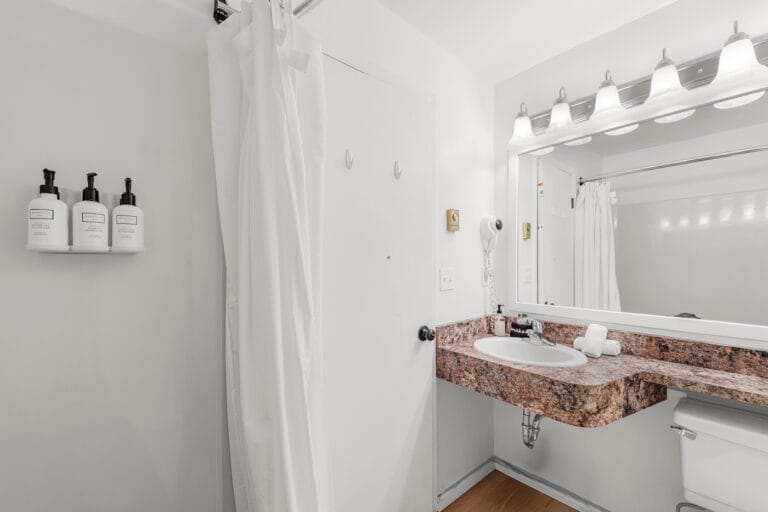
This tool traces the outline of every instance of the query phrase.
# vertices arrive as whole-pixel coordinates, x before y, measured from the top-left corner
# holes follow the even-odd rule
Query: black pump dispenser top
[[[59,198],[60,198],[59,190],[58,187],[54,186],[55,172],[54,170],[44,169],[43,171],[45,183],[40,185],[39,189],[39,193],[54,194]]]
[[[497,307],[497,314],[503,314],[502,308],[503,306],[502,304],[498,304]]]
[[[125,192],[121,196],[120,201],[120,205],[127,205],[136,206],[136,196],[131,192],[132,184],[132,179],[128,177],[129,178],[125,178]]]
[[[94,186],[94,179],[97,173],[93,172],[87,173],[87,186],[82,192],[82,201],[90,201],[99,202],[99,192]]]

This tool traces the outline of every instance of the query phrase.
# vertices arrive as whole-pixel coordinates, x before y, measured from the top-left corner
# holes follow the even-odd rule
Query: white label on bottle
[[[122,224],[137,225],[137,216],[127,215],[116,215],[115,218],[115,223],[118,224]]]
[[[105,214],[95,213],[82,212],[82,222],[91,223],[106,223]]]
[[[41,219],[54,220],[54,211],[50,209],[29,209],[29,219]]]

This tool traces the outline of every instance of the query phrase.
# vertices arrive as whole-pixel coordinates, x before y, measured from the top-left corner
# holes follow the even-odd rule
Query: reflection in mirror
[[[562,145],[546,156],[520,155],[518,168],[518,213],[520,222],[535,225],[531,239],[517,238],[518,302],[727,321],[751,324],[768,324],[765,306],[768,302],[768,122],[768,99],[762,98],[746,107],[729,110],[701,107],[691,117],[672,124],[644,123],[634,132],[620,137],[595,134],[589,144],[569,147]],[[760,148],[745,154],[731,154],[747,148]]]

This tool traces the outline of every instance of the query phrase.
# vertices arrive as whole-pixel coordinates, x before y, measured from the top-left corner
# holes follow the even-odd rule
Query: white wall
[[[222,256],[216,209],[209,128],[205,55],[188,55],[151,40],[94,21],[47,2],[30,0],[16,4],[0,18],[0,59],[3,63],[0,135],[0,182],[5,197],[0,205],[0,407],[4,412],[0,428],[0,509],[29,512],[146,511],[211,512],[223,509],[224,443],[222,385]],[[127,256],[81,255],[44,255],[24,251],[26,202],[36,193],[43,167],[55,168],[59,186],[82,189],[85,171],[98,171],[97,186],[103,193],[120,191],[123,177],[131,176],[146,219],[146,254]]]
[[[481,287],[482,256],[478,231],[480,218],[488,212],[492,199],[491,146],[492,99],[491,88],[475,80],[467,68],[454,57],[374,0],[329,0],[322,3],[303,18],[304,23],[322,40],[326,52],[375,75],[418,88],[434,95],[436,102],[437,133],[436,140],[437,152],[436,231],[438,267],[455,268],[456,290],[437,294],[434,323],[443,323],[485,314],[485,289]],[[492,403],[489,399],[475,396],[444,382],[437,382],[438,490],[442,490],[492,455]],[[460,208],[462,229],[456,233],[446,233],[445,210],[449,208]],[[464,415],[470,409],[476,412],[476,422],[467,422]],[[434,284],[437,290],[437,267],[434,271]]]
[[[547,419],[543,421],[540,436],[533,451],[522,444],[520,426],[523,417],[520,409],[499,401],[494,402],[494,448],[496,456],[531,473],[556,484],[612,512],[656,512],[673,511],[676,504],[682,501],[679,438],[669,429],[674,405],[684,394],[670,390],[668,400],[605,427],[590,429],[575,427]]]
[[[512,181],[517,166],[508,166],[507,144],[519,103],[526,100],[530,111],[536,112],[549,108],[561,85],[566,86],[570,98],[574,99],[594,93],[606,68],[612,69],[615,79],[621,83],[649,74],[658,60],[661,46],[669,47],[672,58],[681,62],[718,49],[728,34],[729,20],[740,19],[744,29],[754,35],[768,32],[768,4],[759,0],[748,0],[724,3],[713,0],[682,0],[644,18],[575,48],[497,85],[494,96],[494,139],[495,211],[501,215],[511,218],[514,214],[515,185]],[[495,454],[615,512],[673,510],[675,503],[681,500],[679,454],[676,441],[667,434],[673,399],[603,429],[587,430],[572,428],[546,420],[539,442],[533,452],[523,448],[519,436],[520,410],[496,402],[494,412]],[[499,293],[509,293],[515,286],[513,272]],[[501,267],[512,258],[502,251],[498,255],[497,266]]]

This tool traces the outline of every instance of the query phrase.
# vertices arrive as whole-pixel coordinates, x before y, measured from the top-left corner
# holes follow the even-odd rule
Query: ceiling
[[[511,77],[535,65],[574,47],[677,1],[674,0],[416,0],[378,0],[438,44],[458,57],[483,78],[494,83]]]

